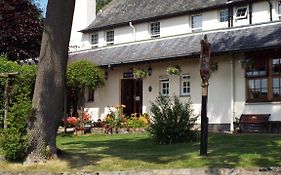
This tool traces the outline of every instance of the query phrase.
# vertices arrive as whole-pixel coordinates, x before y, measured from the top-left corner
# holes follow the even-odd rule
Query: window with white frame
[[[160,79],[160,91],[161,95],[168,96],[169,94],[169,79],[167,78],[165,79]]]
[[[247,6],[243,6],[241,7],[237,7],[236,10],[235,18],[238,19],[242,19],[247,18],[248,8]]]
[[[191,24],[192,32],[197,32],[202,31],[202,16],[201,14],[199,15],[195,15],[191,16]]]
[[[106,31],[106,41],[107,45],[113,45],[114,43],[114,30],[108,30],[110,31]]]
[[[152,22],[154,23],[150,23],[150,32],[151,38],[161,37],[160,36],[160,22]]]
[[[98,33],[94,33],[92,34],[91,35],[91,43],[92,47],[97,47],[98,43]]]
[[[228,9],[222,9],[224,10],[220,10],[219,13],[220,22],[224,22],[228,21],[229,17],[229,13]]]
[[[185,74],[181,76],[181,96],[189,96],[190,94],[190,75],[186,74]]]

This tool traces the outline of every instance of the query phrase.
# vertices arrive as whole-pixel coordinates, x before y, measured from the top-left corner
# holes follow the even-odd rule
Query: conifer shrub
[[[159,144],[168,144],[186,142],[193,142],[196,138],[196,132],[192,129],[194,125],[197,118],[193,113],[193,109],[191,107],[191,102],[190,100],[184,103],[180,102],[179,98],[176,96],[170,97],[161,95],[157,97],[155,102],[152,102],[151,112],[152,114],[151,119],[152,121],[150,125],[148,130],[150,133],[154,141]]]

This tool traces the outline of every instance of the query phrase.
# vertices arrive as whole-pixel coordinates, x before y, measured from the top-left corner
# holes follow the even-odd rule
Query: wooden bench
[[[281,121],[269,121],[268,124],[268,132],[271,133],[280,133],[281,131],[280,127],[281,125]]]
[[[245,133],[245,132],[250,133],[255,133],[268,132],[269,128],[269,122],[268,120],[270,116],[270,114],[242,114],[239,121],[239,126],[240,132]]]

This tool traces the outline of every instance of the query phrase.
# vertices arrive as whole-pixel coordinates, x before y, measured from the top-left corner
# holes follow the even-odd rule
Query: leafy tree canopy
[[[96,7],[97,9],[96,10],[97,12],[101,9],[106,5],[112,1],[113,0],[97,0],[97,4]]]
[[[20,60],[31,58],[35,58],[39,56],[42,35],[43,29],[43,19],[41,14],[41,10],[30,0],[1,0],[0,3],[0,54],[5,54],[9,60]]]
[[[104,71],[100,68],[94,64],[88,61],[79,61],[71,63],[70,63],[67,68],[67,84],[68,86],[80,89],[82,89],[85,87],[95,88],[104,84]]]

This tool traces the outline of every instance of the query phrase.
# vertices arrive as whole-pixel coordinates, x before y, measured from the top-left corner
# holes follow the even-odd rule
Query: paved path
[[[155,170],[133,171],[124,171],[104,172],[105,171],[99,172],[88,172],[66,173],[59,173],[37,172],[17,172],[19,173],[13,172],[1,172],[1,169],[0,171],[0,175],[281,175],[281,167],[274,167],[272,168],[263,168],[257,169],[259,168],[251,169],[237,169],[215,168],[209,168],[187,169],[171,169]]]

